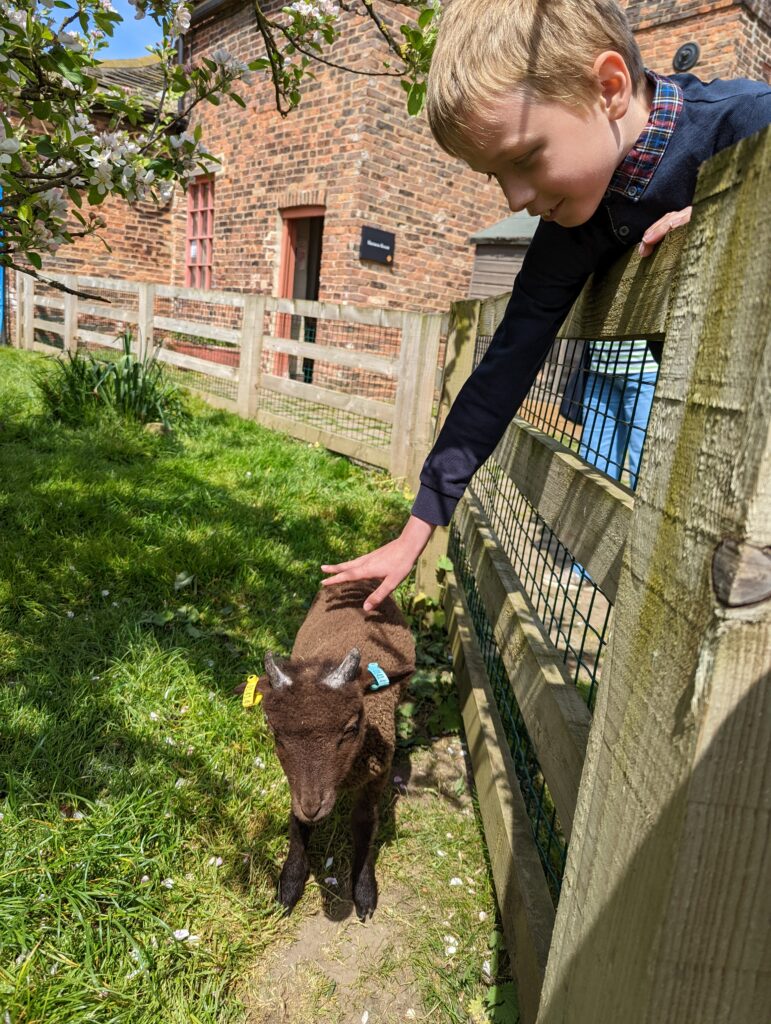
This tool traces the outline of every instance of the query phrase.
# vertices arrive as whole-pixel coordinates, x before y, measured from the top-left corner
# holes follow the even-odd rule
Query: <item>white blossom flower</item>
[[[164,888],[171,889],[174,887],[174,883],[173,879],[169,877],[164,879],[161,884]]]
[[[327,869],[332,866],[333,862],[333,856],[332,858],[331,856],[326,859],[325,866]]]
[[[66,611],[66,615],[68,619],[72,619],[75,617],[75,613],[71,610]]]
[[[140,880],[140,884],[146,884],[150,882],[150,876],[146,874],[142,875]]]
[[[150,711],[149,716],[150,720],[154,721],[158,720],[159,717],[156,711]]]
[[[175,788],[180,789],[185,787],[188,785],[188,781],[186,779],[179,777],[175,782]]]
[[[329,876],[324,879],[324,884],[333,886],[337,886],[338,882],[337,878],[333,876]]]
[[[182,928],[183,929],[178,929],[173,932],[174,938],[179,941],[183,941],[189,937],[190,933],[188,929]]]
[[[181,2],[174,10],[171,30],[171,34],[177,36],[184,34],[190,28],[191,16],[189,9]]]
[[[223,47],[219,47],[211,53],[211,59],[216,63],[220,65],[225,65],[232,60],[231,55],[227,49]]]
[[[453,887],[462,886],[463,884],[462,879],[457,877],[453,877],[450,881],[450,886]]]
[[[487,919],[488,915],[485,911],[480,911],[478,915],[479,921],[483,922]]]
[[[223,862],[223,858],[220,856],[213,856],[209,858],[207,863],[209,866],[213,866],[217,867],[222,866]]]

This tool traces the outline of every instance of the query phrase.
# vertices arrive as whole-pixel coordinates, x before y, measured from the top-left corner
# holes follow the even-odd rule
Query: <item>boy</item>
[[[710,156],[771,123],[771,86],[741,80],[704,83],[689,74],[664,78],[647,72],[625,16],[613,0],[453,0],[443,15],[428,82],[427,111],[431,129],[441,148],[499,183],[513,212],[525,209],[541,218],[500,325],[486,355],[462,389],[421,472],[421,486],[405,529],[393,542],[351,561],[321,567],[329,575],[323,585],[364,578],[383,580],[363,606],[372,610],[406,577],[438,524],[447,524],[469,480],[494,449],[536,377],[559,328],[591,272],[613,262],[629,245],[638,244],[641,255],[648,255],[667,232],[689,220],[699,165]]]

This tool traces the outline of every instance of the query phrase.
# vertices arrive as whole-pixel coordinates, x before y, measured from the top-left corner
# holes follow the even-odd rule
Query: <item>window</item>
[[[186,249],[185,259],[186,263],[186,287],[209,289],[211,285],[214,205],[214,176],[196,178],[188,187],[188,211]]]

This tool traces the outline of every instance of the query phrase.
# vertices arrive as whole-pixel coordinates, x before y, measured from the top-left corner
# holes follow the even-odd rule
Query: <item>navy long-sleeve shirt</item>
[[[540,221],[520,271],[515,280],[510,301],[485,356],[463,386],[421,471],[421,485],[411,513],[432,524],[447,524],[470,479],[495,448],[529,390],[567,314],[591,274],[610,264],[632,245],[638,243],[649,226],[669,212],[679,211],[692,203],[699,166],[710,157],[771,123],[771,86],[745,80],[704,82],[686,73],[661,80],[675,84],[683,97],[674,124],[652,172],[641,179],[627,177],[630,186],[622,191],[611,187],[589,222],[574,228],[564,228],[553,222]]]

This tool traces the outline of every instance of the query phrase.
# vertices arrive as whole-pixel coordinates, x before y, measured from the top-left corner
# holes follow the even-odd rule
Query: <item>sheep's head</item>
[[[354,647],[339,665],[308,661],[285,662],[279,668],[269,651],[265,659],[266,676],[261,680],[260,688],[264,695],[263,708],[275,739],[278,757],[290,784],[293,812],[302,822],[315,823],[329,814],[335,803],[340,786],[349,773],[362,746],[365,732],[363,695],[371,680],[357,680],[361,653]]]

